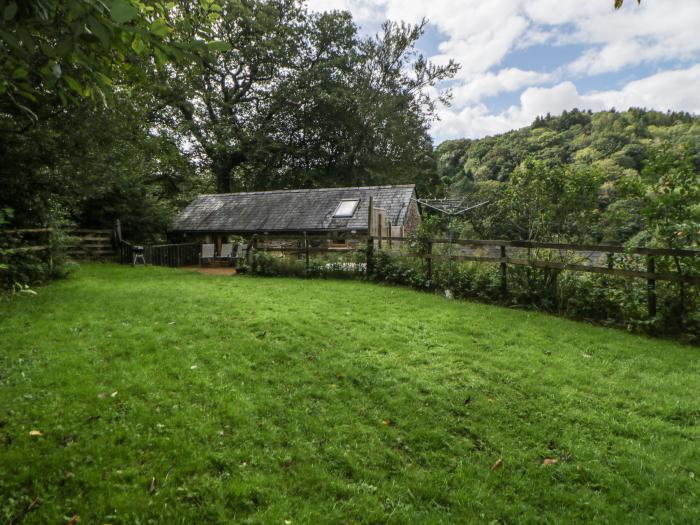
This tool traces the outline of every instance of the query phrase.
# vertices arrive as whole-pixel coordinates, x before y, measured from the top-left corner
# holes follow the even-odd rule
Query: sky
[[[681,110],[700,114],[700,0],[643,0],[640,6],[633,0],[625,0],[622,10],[614,11],[612,0],[308,0],[309,8],[316,11],[349,10],[364,34],[374,34],[385,20],[419,23],[423,18],[429,20],[426,32],[418,43],[419,50],[434,63],[442,64],[454,58],[462,67],[451,82],[440,85],[440,89],[451,88],[453,96],[451,106],[439,108],[438,119],[430,126],[434,142],[458,138],[477,138],[501,133],[528,125],[539,115],[556,114],[575,108],[597,110],[634,107],[662,110]]]

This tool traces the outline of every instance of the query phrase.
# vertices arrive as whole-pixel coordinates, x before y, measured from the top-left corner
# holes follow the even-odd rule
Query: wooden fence
[[[418,253],[415,249],[405,250],[415,240],[405,237],[384,237],[369,237],[366,247],[340,249],[332,247],[311,247],[305,242],[297,248],[293,247],[273,250],[306,258],[307,267],[311,254],[338,254],[364,251],[366,259],[366,272],[371,275],[374,271],[374,258],[377,251],[395,252],[399,248],[398,256],[419,258],[425,261],[426,279],[433,280],[433,262],[471,262],[483,264],[498,264],[500,268],[501,289],[504,296],[508,289],[508,267],[512,265],[544,269],[602,274],[620,278],[646,279],[648,312],[651,317],[656,316],[656,281],[664,281],[700,287],[700,276],[683,273],[679,261],[688,258],[700,260],[700,251],[687,249],[653,248],[629,248],[618,245],[600,245],[504,240],[483,240],[434,238],[427,242],[423,253]],[[672,257],[678,272],[656,272],[657,258]],[[627,263],[625,267],[616,267],[614,255],[643,257],[642,268],[638,268],[641,262]],[[460,254],[462,247],[480,248],[495,251],[498,255]],[[449,253],[434,253],[436,246],[449,246]],[[541,251],[559,257],[539,258],[533,255],[532,250],[537,250],[536,255],[542,255]],[[603,267],[595,263],[604,256],[606,263]],[[591,253],[598,256],[590,260]],[[453,253],[453,248],[457,249],[459,253]]]
[[[666,281],[696,286],[700,286],[700,276],[684,274],[680,270],[681,266],[678,261],[684,258],[700,258],[700,250],[657,248],[629,248],[618,245],[597,245],[522,241],[455,239],[436,238],[427,242],[426,253],[417,253],[412,255],[426,261],[426,278],[432,279],[433,261],[461,261],[500,265],[502,293],[507,293],[507,283],[508,265],[553,269],[563,271],[583,272],[610,275],[616,277],[646,279],[648,311],[650,316],[656,316],[656,281]],[[545,260],[531,256],[531,250],[557,251],[565,260],[564,253],[607,254],[607,265],[585,264],[563,260]],[[498,247],[499,256],[466,255],[462,254],[433,254],[434,245],[442,245],[478,247]],[[646,269],[615,268],[614,254],[644,256]],[[656,272],[656,260],[660,257],[673,257],[679,271],[660,273]],[[375,247],[375,240],[370,238],[368,242],[368,272],[372,267],[372,258]],[[508,249],[527,249],[527,257],[518,256],[514,257],[508,254]],[[389,241],[406,242],[408,238],[384,238]]]
[[[45,228],[35,228],[4,230],[0,232],[9,246],[3,249],[4,253],[9,256],[16,254],[25,254],[30,253],[35,255],[48,264],[50,268],[53,268],[53,229],[49,227]]]
[[[96,259],[115,256],[115,251],[113,241],[113,230],[107,229],[79,229],[68,232],[73,241],[69,243],[66,254],[70,257],[75,258],[92,258]]]
[[[143,254],[146,263],[159,266],[176,267],[197,264],[198,262],[201,245],[198,243],[185,243],[183,244],[141,245],[143,248]],[[135,245],[127,241],[121,241],[119,248],[119,262],[122,264],[134,264],[134,249]]]

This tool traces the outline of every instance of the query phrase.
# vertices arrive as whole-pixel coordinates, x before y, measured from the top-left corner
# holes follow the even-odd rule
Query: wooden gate
[[[74,258],[92,258],[96,259],[115,256],[115,252],[112,241],[112,230],[106,229],[76,229],[69,234],[75,239],[67,249],[67,256]]]

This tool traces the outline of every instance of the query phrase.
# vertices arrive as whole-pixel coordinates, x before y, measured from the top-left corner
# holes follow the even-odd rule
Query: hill
[[[664,113],[637,109],[621,112],[610,110],[596,113],[574,110],[555,117],[549,116],[538,118],[528,127],[496,136],[475,140],[464,139],[443,142],[436,149],[438,174],[448,194],[466,197],[468,201],[488,200],[499,205],[470,218],[472,227],[485,236],[523,237],[527,232],[504,221],[494,221],[494,215],[502,218],[509,205],[503,199],[508,192],[512,202],[522,205],[539,199],[536,209],[552,211],[547,219],[556,222],[569,211],[563,207],[573,205],[577,214],[586,212],[585,228],[579,219],[578,229],[556,225],[551,231],[540,232],[539,237],[558,235],[600,241],[627,241],[644,231],[647,225],[659,226],[660,217],[646,214],[655,203],[668,207],[669,203],[661,203],[658,198],[670,192],[683,201],[674,203],[682,213],[669,219],[677,224],[697,221],[697,202],[700,167],[700,117],[680,112]],[[691,228],[680,236],[686,244],[696,242],[697,231]],[[673,173],[680,173],[682,177],[669,180]],[[511,218],[510,222],[523,222],[521,218]],[[499,228],[487,223],[501,222]],[[657,238],[655,242],[668,243]]]

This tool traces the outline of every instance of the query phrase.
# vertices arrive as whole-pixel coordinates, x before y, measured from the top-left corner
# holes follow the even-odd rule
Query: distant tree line
[[[538,117],[531,126],[501,135],[477,140],[459,140],[443,142],[436,149],[439,176],[446,193],[465,198],[469,202],[489,201],[489,205],[474,210],[461,225],[467,234],[488,238],[500,238],[625,243],[671,247],[690,247],[700,245],[700,118],[683,112],[661,112],[632,109],[622,112],[565,111],[562,115]]]

